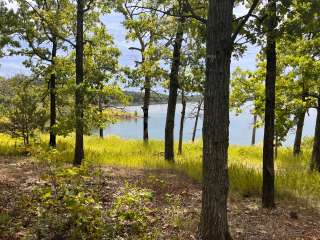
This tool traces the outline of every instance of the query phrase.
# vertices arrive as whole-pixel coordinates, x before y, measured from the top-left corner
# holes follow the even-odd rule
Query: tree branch
[[[231,42],[234,43],[237,37],[241,30],[244,26],[250,17],[250,15],[251,17],[254,10],[255,10],[260,0],[254,0],[251,6],[251,7],[246,15],[245,15],[236,28],[232,36],[231,37]]]

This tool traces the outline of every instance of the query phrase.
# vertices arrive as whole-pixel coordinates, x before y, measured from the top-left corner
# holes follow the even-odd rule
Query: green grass
[[[151,140],[147,146],[141,140],[125,140],[115,136],[109,137],[103,140],[98,137],[90,136],[85,137],[85,149],[86,161],[97,164],[105,164],[120,167],[151,169],[173,169],[181,172],[189,176],[198,181],[202,180],[202,145],[201,141],[184,144],[184,152],[181,156],[177,156],[175,164],[169,163],[165,161],[163,155],[164,143],[160,141]],[[306,144],[303,155],[299,157],[293,158],[291,149],[287,148],[280,148],[278,157],[275,163],[276,171],[276,190],[278,199],[301,200],[305,201],[315,206],[320,202],[320,173],[308,173],[308,164],[310,157],[310,144]],[[229,155],[229,166],[230,190],[232,194],[236,194],[254,196],[259,196],[261,191],[262,179],[261,171],[262,167],[262,146],[230,146]],[[74,137],[70,136],[65,138],[58,137],[58,150],[55,155],[57,159],[66,162],[72,162],[73,154]],[[0,154],[5,155],[11,155],[19,153],[19,149],[15,148],[16,142],[6,135],[0,135]],[[36,146],[41,146],[41,149],[47,149],[48,136],[42,136],[40,142]]]

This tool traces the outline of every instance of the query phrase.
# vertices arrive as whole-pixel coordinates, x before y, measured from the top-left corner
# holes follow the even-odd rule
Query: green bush
[[[34,204],[36,207],[37,218],[32,227],[30,239],[68,239],[72,240],[81,239],[109,239],[108,237],[112,228],[108,228],[108,216],[107,211],[103,210],[102,205],[99,201],[96,189],[93,186],[93,179],[89,176],[87,167],[77,168],[60,168],[51,162],[48,162],[47,174],[44,176],[44,180],[48,183],[39,187],[35,190]]]
[[[148,190],[142,189],[126,184],[123,189],[117,192],[110,209],[105,208],[101,200],[101,192],[102,187],[101,183],[105,181],[100,170],[86,164],[80,168],[74,167],[67,167],[64,162],[60,161],[58,151],[54,150],[47,152],[39,150],[36,154],[40,157],[39,163],[43,168],[45,173],[42,178],[45,183],[35,188],[32,206],[36,217],[32,224],[30,233],[27,239],[42,239],[46,240],[61,239],[75,240],[82,239],[149,239],[145,237],[145,232],[150,222],[150,214],[151,210],[148,207],[153,198],[153,193]]]

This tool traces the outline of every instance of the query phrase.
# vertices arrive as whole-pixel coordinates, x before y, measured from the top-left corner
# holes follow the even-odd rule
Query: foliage
[[[147,207],[149,202],[153,199],[153,193],[144,189],[140,189],[130,185],[126,183],[122,193],[118,194],[120,195],[115,198],[113,205],[110,210],[110,216],[114,224],[114,232],[115,236],[121,237],[125,239],[130,239],[134,236],[143,236],[147,228],[150,223],[149,215],[152,210]]]
[[[159,15],[156,10],[146,11],[143,9],[131,7],[137,5],[141,5],[141,1],[131,0],[127,1],[119,0],[116,5],[116,10],[124,16],[123,24],[127,31],[126,34],[126,40],[132,42],[133,47],[129,47],[129,49],[138,53],[140,59],[135,62],[134,67],[129,66],[125,66],[123,70],[127,78],[127,85],[135,87],[140,87],[142,90],[151,89],[168,77],[167,71],[163,66],[164,61],[163,60],[164,56],[170,52],[167,48],[166,40],[164,40],[167,29],[166,27],[168,18],[164,15]],[[148,1],[144,3],[148,6],[157,4],[156,2],[152,3]]]
[[[4,1],[1,1],[0,4],[0,58],[4,56],[10,54],[6,50],[7,47],[19,47],[20,45],[19,40],[18,42],[16,38],[14,38],[14,34],[16,30],[17,23],[17,19],[16,18],[13,10],[9,10]]]
[[[50,184],[39,188],[36,192],[35,203],[37,214],[37,220],[33,227],[35,239],[102,239],[108,235],[108,230],[107,215],[102,209],[101,203],[98,202],[95,192],[87,178],[86,169],[72,168],[64,168],[66,169],[54,170],[50,169],[47,179]]]
[[[46,184],[38,185],[33,192],[31,212],[36,215],[35,221],[32,221],[28,237],[28,239],[121,239],[147,239],[145,232],[150,223],[151,218],[148,204],[153,198],[153,193],[148,190],[139,188],[126,183],[123,189],[117,192],[110,209],[106,209],[102,201],[103,194],[101,190],[103,186],[102,183],[105,179],[100,170],[95,167],[86,164],[80,168],[72,167],[66,167],[64,162],[59,161],[58,152],[54,150],[46,152],[40,149],[36,153],[43,173],[41,181]],[[5,215],[1,221],[6,221]]]
[[[2,81],[3,85],[1,86],[7,86],[6,91],[8,91],[6,95],[2,106],[5,108],[5,115],[7,119],[6,121],[2,121],[3,126],[2,128],[5,132],[9,132],[12,137],[17,138],[21,138],[24,140],[24,144],[27,145],[30,143],[30,138],[34,136],[36,129],[44,130],[48,117],[46,106],[46,102],[41,99],[43,99],[42,90],[42,86],[36,83],[34,79],[20,75],[19,75],[11,79]]]
[[[275,113],[276,117],[275,126],[275,135],[277,143],[280,144],[285,141],[288,133],[296,124],[296,116],[303,111],[307,109],[315,103],[309,98],[303,97],[302,80],[300,75],[295,72],[294,61],[288,59],[290,55],[283,54],[282,50],[279,50],[278,59],[276,90],[276,106]],[[238,68],[234,71],[231,84],[230,107],[237,113],[241,113],[245,107],[251,107],[251,114],[259,116],[261,121],[259,125],[263,124],[264,118],[265,87],[264,85],[266,70],[266,63],[263,55],[260,55],[257,60],[257,67],[256,71],[242,70]],[[278,49],[283,49],[282,44]]]

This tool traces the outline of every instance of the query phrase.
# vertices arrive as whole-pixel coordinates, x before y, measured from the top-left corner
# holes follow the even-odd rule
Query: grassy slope
[[[142,141],[136,140],[124,140],[117,137],[109,137],[103,140],[96,137],[85,137],[86,155],[86,161],[98,164],[105,164],[113,166],[134,168],[153,169],[174,169],[182,172],[196,180],[201,181],[202,164],[201,163],[201,142],[191,143],[184,144],[184,154],[177,157],[176,164],[171,164],[163,160],[163,141],[152,141],[146,146]],[[278,198],[290,200],[303,200],[315,206],[320,202],[320,173],[308,173],[308,160],[310,157],[310,148],[306,147],[304,153],[301,157],[297,158],[292,157],[291,149],[281,148],[279,152],[279,156],[276,162],[276,186]],[[234,146],[230,146],[229,163],[230,187],[232,194],[239,194],[245,196],[258,196],[260,192],[262,180],[261,173],[262,164],[261,160],[262,150],[261,146],[252,147]],[[58,145],[58,150],[55,154],[59,160],[71,162],[73,157],[73,146],[74,140],[72,136],[65,138],[59,138]],[[0,155],[15,155],[19,149],[15,148],[15,141],[9,137],[4,135],[0,135]],[[47,138],[45,135],[36,145],[41,147],[41,149],[46,149]],[[30,150],[35,153],[40,150],[34,147]]]

